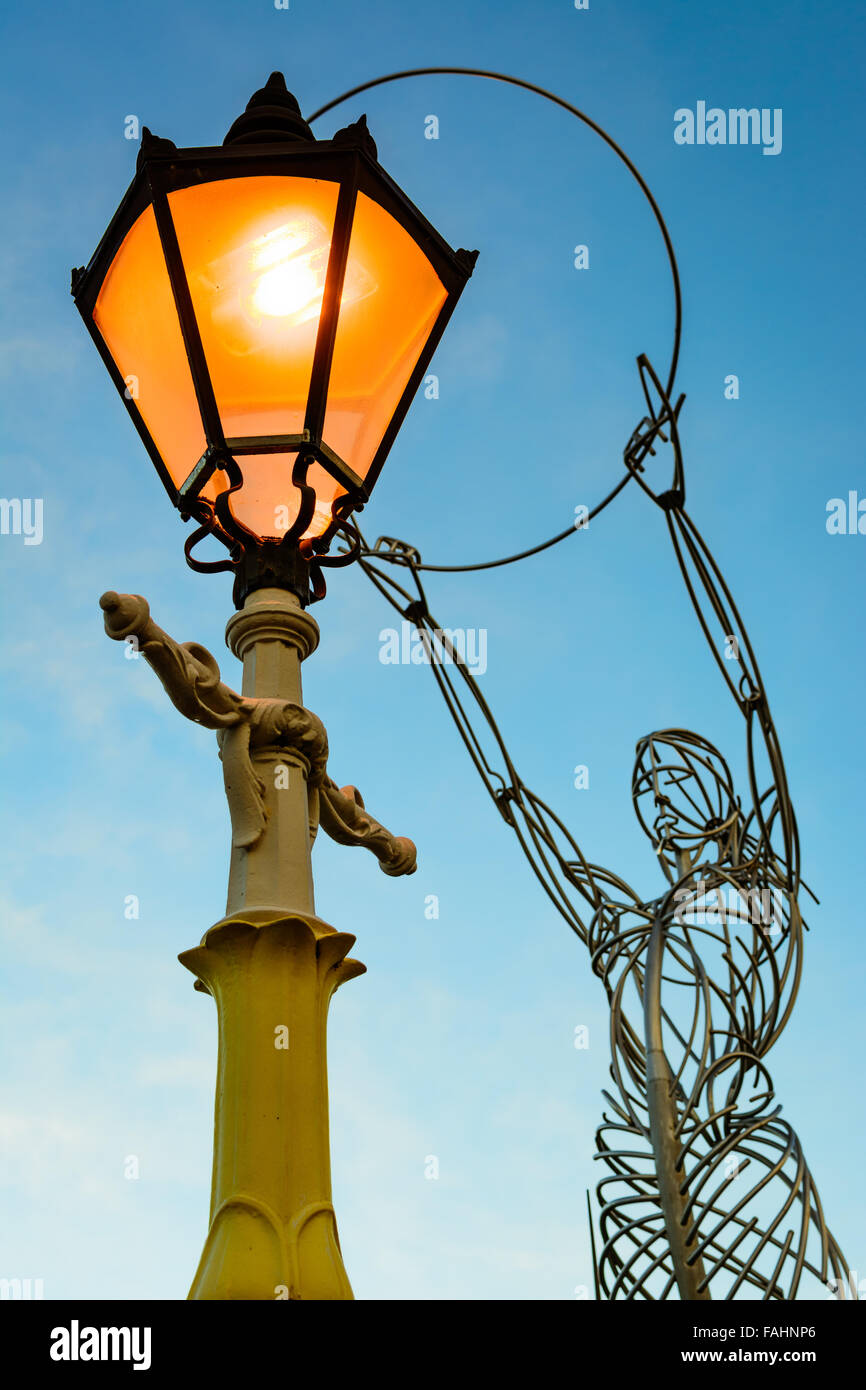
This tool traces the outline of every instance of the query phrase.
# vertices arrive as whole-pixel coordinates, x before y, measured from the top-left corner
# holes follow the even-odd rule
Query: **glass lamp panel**
[[[303,426],[339,189],[338,182],[292,176],[257,176],[214,181],[169,193],[169,202],[225,437],[300,434]]]
[[[101,287],[93,312],[94,322],[127,386],[127,390],[149,431],[176,487],[181,485],[204,452],[206,442],[152,206],[147,208],[138,218],[125,237],[112,262]]]
[[[431,263],[409,233],[386,210],[363,193],[359,193],[351,236],[346,278],[335,344],[323,433],[324,442],[364,479],[448,294]]]
[[[262,539],[281,539],[294,523],[300,510],[301,494],[292,483],[292,472],[297,455],[285,453],[237,456],[244,478],[242,487],[230,497],[230,507],[235,518]],[[317,463],[312,463],[307,470],[307,483],[315,489],[316,505],[312,520],[303,535],[306,539],[321,536],[332,521],[331,504],[337,497],[345,494],[345,488],[332,477]],[[225,473],[217,472],[202,491],[202,495],[212,500],[231,485]]]

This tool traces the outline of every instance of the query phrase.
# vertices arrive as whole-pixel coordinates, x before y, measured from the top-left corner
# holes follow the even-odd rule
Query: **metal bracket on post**
[[[198,643],[178,643],[152,621],[147,601],[139,595],[121,595],[109,590],[100,600],[107,635],[117,641],[135,637],[140,651],[158,677],[173,703],[186,717],[217,732],[232,826],[232,842],[235,847],[252,848],[260,839],[268,820],[263,783],[254,768],[251,753],[258,747],[280,747],[297,752],[309,766],[308,778],[311,839],[319,826],[339,844],[366,847],[377,858],[383,871],[393,877],[416,871],[416,848],[411,840],[393,835],[367,812],[361,795],[352,785],[341,790],[327,774],[328,744],[326,730],[317,716],[297,703],[281,699],[242,696],[222,682],[217,662],[210,652]]]

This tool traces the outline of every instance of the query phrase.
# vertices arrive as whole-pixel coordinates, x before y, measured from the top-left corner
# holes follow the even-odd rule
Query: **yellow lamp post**
[[[194,570],[233,572],[236,611],[227,625],[226,643],[244,665],[241,694],[222,683],[215,658],[197,643],[177,643],[153,622],[144,598],[108,592],[100,600],[109,637],[135,641],[181,713],[216,731],[233,832],[226,913],[181,960],[217,1003],[219,1035],[210,1229],[189,1297],[199,1299],[351,1299],[331,1198],[326,1057],[326,1015],[334,989],[365,969],[347,955],[356,938],[336,930],[315,915],[310,850],[319,826],[341,844],[366,846],[391,876],[415,871],[415,846],[372,819],[355,787],[339,788],[327,773],[328,741],[322,722],[303,706],[300,665],[318,644],[319,628],[306,606],[324,594],[323,568],[352,558],[350,513],[364,505],[476,258],[475,253],[453,252],[382,169],[363,117],[327,141],[315,141],[279,74],[273,74],[217,148],[180,150],[145,133],[135,178],[89,265],[72,273],[75,301],[167,490],[184,518],[199,521],[184,550]],[[202,562],[191,551],[208,534],[227,547],[227,559]],[[350,540],[349,553],[327,556],[337,531]]]

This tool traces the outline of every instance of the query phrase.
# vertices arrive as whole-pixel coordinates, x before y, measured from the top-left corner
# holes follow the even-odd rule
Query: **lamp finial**
[[[234,122],[223,141],[224,145],[239,143],[248,144],[298,139],[312,142],[315,138],[308,124],[303,118],[297,100],[287,89],[285,79],[281,72],[276,71],[271,73],[265,86],[257,90],[250,99],[243,114]]]

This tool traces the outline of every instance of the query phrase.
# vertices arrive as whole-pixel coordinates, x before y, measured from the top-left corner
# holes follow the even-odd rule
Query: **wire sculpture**
[[[599,1295],[611,1299],[797,1298],[806,1272],[843,1298],[856,1297],[841,1250],[827,1228],[819,1196],[794,1129],[781,1116],[765,1058],[789,1019],[801,978],[803,938],[799,839],[779,742],[752,644],[718,564],[685,508],[685,485],[677,422],[682,399],[673,407],[645,357],[638,361],[649,410],[623,452],[627,470],[663,512],[687,593],[723,678],[745,721],[749,806],[745,811],[724,758],[706,739],[683,729],[658,730],[639,740],[631,790],[635,813],[654,846],[668,889],[648,902],[612,871],[589,862],[562,820],[520,779],[494,717],[463,657],[431,614],[420,576],[421,558],[415,548],[388,537],[368,548],[356,527],[351,540],[363,572],[401,616],[415,625],[443,698],[478,774],[554,906],[587,948],[611,1004],[611,1073],[616,1089],[596,1137],[597,1156],[609,1172],[597,1185],[601,1247],[595,1272]],[[644,478],[644,461],[661,440],[674,452],[673,486],[657,495]],[[381,568],[381,562],[408,570],[414,594]],[[656,407],[646,390],[649,381],[660,398]],[[473,703],[483,727],[473,725]]]
[[[765,1059],[790,1018],[801,978],[803,941],[799,839],[779,742],[752,644],[721,570],[685,506],[685,479],[677,421],[685,398],[672,399],[681,337],[681,286],[671,238],[650,188],[617,143],[577,107],[533,83],[489,70],[437,67],[395,73],[366,82],[319,108],[311,121],[350,97],[385,83],[428,74],[466,75],[507,83],[551,101],[596,132],[626,165],[646,196],[663,236],[673,279],[675,314],[673,350],[665,386],[644,354],[636,360],[647,411],[624,448],[625,474],[584,520],[598,516],[632,479],[663,512],[687,594],[726,686],[745,721],[749,806],[745,810],[725,760],[707,739],[683,729],[659,730],[638,740],[632,783],[633,809],[653,844],[668,886],[662,895],[645,901],[616,873],[588,861],[562,820],[519,777],[495,719],[464,659],[429,611],[421,571],[456,572],[493,568],[533,556],[575,534],[574,526],[519,554],[477,564],[443,566],[424,564],[416,548],[385,536],[370,549],[355,522],[344,522],[346,549],[335,563],[357,562],[382,596],[416,628],[443,698],[477,772],[552,904],[590,952],[592,968],[604,985],[611,1008],[611,1075],[615,1086],[596,1136],[596,1156],[608,1170],[597,1186],[601,1248],[598,1257],[590,1214],[596,1296],[611,1299],[795,1299],[809,1274],[843,1299],[858,1297],[840,1248],[830,1233],[798,1136],[781,1114]],[[672,447],[672,487],[656,494],[645,477],[646,461],[661,443]],[[381,564],[408,571],[414,592],[403,587]]]

